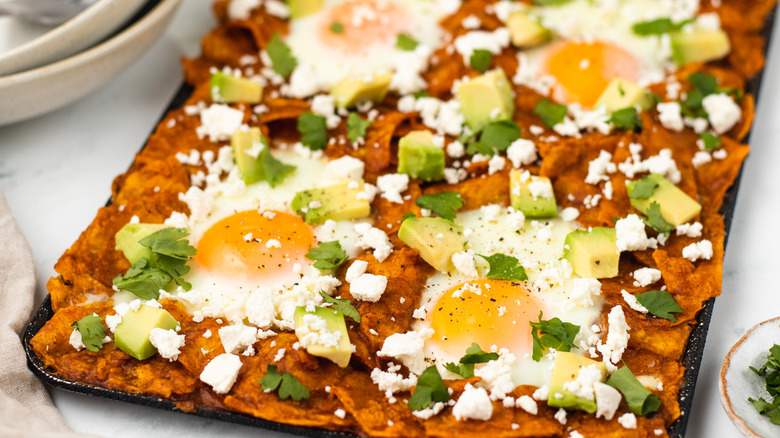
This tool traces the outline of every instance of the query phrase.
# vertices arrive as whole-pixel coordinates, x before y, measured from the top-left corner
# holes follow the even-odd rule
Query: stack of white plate
[[[90,93],[126,68],[142,55],[162,35],[181,0],[98,0],[77,16],[55,28],[47,28],[19,21],[9,17],[0,17],[0,126],[30,118],[61,107]]]

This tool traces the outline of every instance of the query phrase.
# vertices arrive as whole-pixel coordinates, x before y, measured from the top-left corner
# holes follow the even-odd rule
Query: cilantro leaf
[[[628,131],[638,131],[642,129],[642,123],[638,116],[636,108],[632,107],[628,107],[615,111],[612,115],[609,121],[615,128]]]
[[[641,36],[659,35],[681,30],[686,25],[694,21],[692,18],[675,24],[670,18],[660,18],[658,19],[635,23],[632,28],[634,33]]]
[[[629,190],[629,198],[634,199],[647,199],[652,195],[659,184],[653,179],[648,176],[650,175],[645,175],[643,178],[637,181],[633,184]]]
[[[287,164],[275,158],[271,153],[269,148],[265,148],[260,153],[259,158],[261,159],[261,163],[265,177],[265,179],[271,187],[274,187],[282,182],[286,176],[293,172],[296,168],[296,166]]]
[[[332,297],[328,295],[323,291],[320,291],[320,295],[321,295],[325,303],[329,303],[333,305],[333,309],[341,312],[345,316],[350,318],[357,323],[361,323],[361,317],[359,313],[356,309],[351,301],[347,299],[341,299]]]
[[[650,313],[657,317],[669,320],[669,321],[676,322],[676,318],[670,313],[679,313],[683,311],[674,298],[668,291],[655,290],[635,295],[635,297],[640,304],[646,308],[647,308]]]
[[[704,145],[704,149],[708,151],[714,150],[721,146],[721,138],[716,135],[709,132],[701,132],[700,137]]]
[[[415,50],[418,45],[418,41],[409,35],[404,33],[400,33],[397,37],[396,46],[398,48],[405,51],[411,51]]]
[[[704,96],[706,96],[714,93],[718,90],[717,80],[712,74],[703,72],[698,72],[691,74],[688,78],[688,80],[694,88],[702,92]]]
[[[644,220],[645,224],[659,233],[668,234],[674,229],[674,225],[666,221],[662,215],[660,209],[660,204],[654,201],[650,205],[645,213],[647,217]]]
[[[708,73],[697,72],[690,75],[687,79],[693,88],[686,93],[686,99],[681,107],[683,111],[684,115],[691,117],[708,117],[702,106],[702,102],[705,97],[718,91],[717,80],[714,76]]]
[[[412,212],[408,212],[402,216],[402,221],[403,221],[409,218],[416,218],[416,215]]]
[[[106,337],[105,328],[102,323],[102,319],[97,315],[95,313],[88,315],[78,321],[74,322],[71,326],[75,328],[81,335],[83,343],[88,351],[95,352],[103,348],[103,344],[102,340]]]
[[[485,278],[512,281],[523,281],[528,278],[524,268],[519,265],[519,261],[517,258],[499,253],[497,253],[490,256],[480,255],[479,256],[489,263],[489,271]]]
[[[463,205],[463,199],[459,192],[439,192],[441,193],[424,195],[418,197],[415,204],[421,208],[424,208],[432,211],[444,219],[453,220],[456,216],[455,210],[460,209]]]
[[[512,120],[502,120],[488,123],[479,134],[479,140],[468,145],[467,151],[470,155],[478,152],[484,155],[493,155],[498,151],[504,151],[516,140],[520,138],[521,128],[517,123]]]
[[[296,401],[309,398],[310,394],[307,388],[296,379],[291,373],[285,372],[280,375],[276,365],[268,365],[266,373],[264,377],[260,379],[261,388],[265,391],[274,391],[278,389],[278,395],[281,400],[291,398]]]
[[[552,348],[559,351],[569,351],[577,346],[572,342],[580,330],[580,326],[565,322],[556,317],[549,320],[542,320],[543,314],[544,313],[540,312],[538,322],[529,322],[532,328],[533,352],[532,359],[538,362],[547,348]]]
[[[292,54],[292,52],[288,45],[282,41],[278,33],[273,35],[266,48],[267,53],[272,62],[272,67],[275,72],[281,76],[287,78],[297,66],[297,60]]]
[[[634,414],[643,416],[658,410],[661,404],[660,399],[646,388],[642,384],[635,376],[627,366],[623,366],[612,374],[606,383],[621,392],[625,398],[629,408]]]
[[[339,34],[343,34],[345,30],[343,24],[337,21],[335,21],[330,25],[329,29],[332,33]]]
[[[325,270],[330,270],[335,269],[347,260],[348,257],[346,253],[342,248],[338,240],[327,242],[320,242],[317,248],[310,248],[306,256],[309,260],[315,260],[313,266],[318,269]]]
[[[297,120],[297,129],[301,135],[301,141],[303,145],[313,150],[322,150],[326,148],[328,142],[327,127],[325,118],[307,111],[300,115]]]
[[[769,395],[773,397],[772,401],[770,402],[762,398],[755,400],[749,397],[748,400],[760,414],[768,416],[770,420],[773,424],[780,424],[780,345],[776,344],[770,348],[764,365],[758,370],[752,367],[749,368],[765,380],[765,387]]]
[[[466,351],[466,355],[461,358],[458,364],[452,363],[445,364],[446,369],[465,378],[474,377],[474,364],[488,362],[492,360],[497,360],[499,357],[497,353],[486,353],[475,343],[473,343]]]
[[[144,299],[159,299],[159,291],[172,281],[181,286],[186,290],[190,289],[192,285],[180,278],[189,272],[189,268],[186,264],[196,252],[195,248],[189,245],[189,241],[184,238],[188,236],[187,230],[170,227],[162,229],[139,240],[139,244],[150,248],[152,255],[148,258],[141,258],[124,274],[120,274],[113,279],[113,284],[118,288],[129,291]]]
[[[429,97],[429,93],[427,91],[423,90],[419,91],[417,91],[412,93],[413,97],[416,99],[418,99],[424,97]]]
[[[555,104],[546,99],[543,99],[538,102],[534,109],[533,114],[541,118],[542,121],[546,126],[551,128],[555,125],[563,121],[568,112],[567,106],[562,104]]]
[[[427,408],[437,402],[447,402],[450,398],[449,393],[436,367],[437,366],[429,366],[418,378],[414,393],[413,393],[408,402],[408,406],[411,410],[416,411]]]
[[[358,139],[365,138],[367,128],[374,122],[370,120],[363,120],[358,114],[354,112],[350,112],[348,117],[347,124],[347,135],[349,139],[354,144]]]
[[[483,73],[489,68],[492,61],[492,54],[489,50],[481,49],[475,49],[472,53],[469,60],[471,67],[480,72]]]

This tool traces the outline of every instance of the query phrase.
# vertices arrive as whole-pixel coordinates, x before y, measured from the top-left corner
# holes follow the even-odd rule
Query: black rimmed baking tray
[[[57,388],[88,395],[171,411],[297,435],[316,438],[355,437],[353,434],[306,427],[295,426],[269,421],[246,414],[206,407],[199,407],[195,412],[186,412],[179,409],[173,401],[141,394],[136,394],[75,382],[59,377],[54,370],[48,369],[35,354],[30,344],[31,340],[38,332],[54,315],[51,305],[50,296],[47,296],[33,317],[24,334],[23,342],[28,361],[28,367],[43,381]],[[680,417],[669,427],[669,436],[677,438],[684,437],[693,403],[693,397],[700,366],[704,351],[708,330],[714,307],[715,297],[707,300],[697,316],[697,323],[692,330],[682,358],[682,364],[685,369],[683,380],[678,396],[681,412]],[[725,228],[724,248],[727,243],[742,174],[743,166],[733,184],[726,193],[720,212],[724,220]],[[183,84],[173,98],[161,119],[171,110],[178,108],[184,103],[193,91],[190,86]],[[768,16],[763,33],[768,47],[771,39],[776,13],[776,7]],[[747,83],[746,91],[757,98],[759,93],[764,71]],[[150,0],[130,23],[134,22],[153,8],[161,0]],[[768,52],[765,46],[764,55]],[[751,138],[749,134],[746,143]]]

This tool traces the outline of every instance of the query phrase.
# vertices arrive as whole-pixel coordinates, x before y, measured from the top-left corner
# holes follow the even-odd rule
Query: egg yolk
[[[409,20],[405,11],[397,2],[388,0],[349,0],[337,4],[329,8],[321,21],[319,32],[324,44],[329,47],[338,49],[345,53],[353,53],[358,52],[366,54],[371,46],[378,43],[395,43],[398,34],[405,32]],[[336,32],[331,28],[340,25],[342,32]]]
[[[198,265],[210,271],[239,282],[250,282],[256,284],[274,281],[276,277],[292,272],[292,268],[295,263],[305,264],[309,261],[304,257],[309,249],[315,245],[315,239],[311,229],[297,216],[277,211],[268,211],[261,213],[255,210],[236,213],[216,223],[207,230],[198,243],[195,260]]]
[[[430,341],[451,357],[461,357],[472,343],[476,343],[486,352],[492,345],[508,349],[518,357],[531,352],[532,341],[529,320],[536,321],[542,307],[521,284],[500,280],[478,280],[460,284],[446,292],[438,301],[429,318],[434,334]]]
[[[592,108],[611,80],[617,77],[636,82],[639,75],[639,66],[637,60],[629,53],[620,47],[602,41],[584,42],[563,41],[550,47],[544,64],[540,72],[543,75],[552,75],[556,80],[556,84],[553,90],[553,98],[558,101],[566,103],[579,103],[586,108]]]

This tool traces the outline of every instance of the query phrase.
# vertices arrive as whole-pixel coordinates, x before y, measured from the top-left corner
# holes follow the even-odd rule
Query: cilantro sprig
[[[323,116],[316,115],[308,111],[301,114],[297,120],[297,129],[301,135],[301,143],[305,146],[313,150],[324,150],[327,146],[328,140],[326,120]]]
[[[674,229],[674,225],[665,220],[660,210],[660,203],[653,201],[645,212],[646,216],[643,220],[645,224],[655,230],[656,232],[667,235]]]
[[[516,140],[521,136],[521,127],[515,122],[511,120],[502,120],[488,123],[479,133],[479,140],[468,144],[467,151],[470,155],[478,152],[484,155],[493,155],[500,151],[504,151]]]
[[[279,184],[291,173],[296,169],[296,166],[287,164],[277,159],[272,154],[264,137],[262,140],[265,146],[259,153],[258,158],[262,171],[262,176],[261,180],[267,181],[272,188]]]
[[[757,399],[748,398],[748,400],[760,414],[768,416],[771,423],[780,425],[780,345],[774,344],[769,350],[765,363],[759,369],[755,369],[751,365],[750,369],[765,380],[765,387],[769,394],[772,398],[772,402],[765,400],[762,396]]]
[[[632,188],[630,188],[628,194],[630,199],[647,199],[651,197],[655,190],[659,185],[657,181],[653,179],[648,175],[646,175],[634,184]]]
[[[478,363],[486,363],[492,360],[497,360],[500,356],[496,353],[487,353],[482,350],[477,343],[472,343],[472,345],[466,349],[466,353],[457,364],[453,363],[444,364],[446,369],[465,378],[474,377],[474,365]]]
[[[681,30],[686,25],[694,21],[694,19],[690,19],[675,23],[669,18],[659,18],[657,19],[635,23],[632,27],[634,33],[640,36],[660,35]]]
[[[543,313],[540,312],[538,322],[529,322],[532,328],[533,353],[532,356],[533,360],[538,362],[543,355],[545,350],[549,348],[567,352],[576,347],[573,342],[580,329],[580,326],[565,322],[556,317],[549,320],[543,320]]]
[[[563,121],[568,112],[567,106],[562,104],[555,104],[546,99],[541,99],[534,108],[533,114],[539,117],[546,126],[550,128]]]
[[[448,390],[435,366],[429,366],[418,378],[414,393],[413,393],[408,402],[408,406],[411,410],[416,411],[427,408],[437,402],[447,402],[450,398]]]
[[[314,261],[313,266],[318,269],[325,270],[331,270],[335,269],[346,261],[348,257],[346,253],[342,248],[338,240],[326,242],[319,242],[318,247],[310,248],[305,257]]]
[[[103,343],[102,341],[105,337],[105,328],[102,323],[102,319],[97,315],[93,313],[84,317],[78,321],[74,322],[71,326],[75,328],[80,334],[82,338],[82,342],[88,351],[96,352],[103,348]]]
[[[275,72],[281,76],[287,78],[297,66],[297,59],[294,57],[290,48],[281,38],[278,33],[273,35],[266,48],[267,53],[272,62],[272,67]]]
[[[330,25],[329,29],[332,33],[339,34],[343,34],[345,31],[344,27],[342,23],[337,21],[335,21]]]
[[[646,388],[642,384],[635,376],[628,367],[625,365],[612,374],[606,383],[621,392],[625,398],[629,408],[634,414],[643,416],[658,410],[661,404],[660,399]]]
[[[720,147],[722,141],[721,138],[714,134],[709,132],[701,132],[700,135],[700,139],[702,140],[705,150],[710,151],[714,150]]]
[[[671,294],[667,291],[655,290],[636,295],[634,296],[640,304],[646,308],[653,315],[660,318],[666,319],[672,322],[676,322],[676,318],[671,313],[680,313],[684,311],[679,305]]]
[[[455,219],[456,215],[455,211],[462,207],[464,201],[459,192],[439,192],[441,193],[433,194],[423,195],[416,199],[416,205],[418,206],[432,211],[442,218],[450,220]]]
[[[614,112],[609,120],[610,123],[617,129],[628,131],[638,131],[642,129],[642,123],[638,116],[636,108],[632,107],[627,107]]]
[[[419,43],[416,39],[409,35],[404,33],[400,33],[397,37],[396,43],[396,47],[402,50],[407,51],[414,51]]]
[[[347,123],[347,136],[352,143],[358,142],[358,139],[365,138],[367,129],[374,121],[368,120],[363,120],[358,114],[354,112],[350,112],[348,116]]]
[[[346,299],[341,299],[332,297],[328,295],[323,291],[320,291],[320,295],[321,295],[325,303],[329,303],[333,305],[333,309],[341,312],[345,316],[350,318],[357,323],[361,323],[361,317],[359,313],[350,300]]]
[[[707,117],[707,112],[703,109],[702,102],[705,97],[711,94],[719,92],[717,80],[712,74],[701,72],[697,72],[690,75],[687,79],[691,86],[691,90],[686,93],[686,98],[681,108],[684,115],[690,117]]]
[[[143,246],[150,248],[152,255],[148,258],[141,258],[124,274],[119,275],[113,279],[113,284],[117,287],[131,292],[143,299],[159,299],[159,291],[164,288],[172,281],[186,290],[191,289],[191,284],[180,278],[189,272],[189,267],[187,263],[196,252],[195,248],[189,245],[189,241],[185,239],[189,234],[185,229],[172,227],[162,229],[143,238],[138,242]]]
[[[499,253],[497,253],[490,256],[480,255],[489,265],[489,271],[486,275],[486,279],[492,279],[512,281],[523,281],[528,278],[523,266],[519,265],[519,260],[514,257]]]
[[[265,376],[259,381],[263,390],[272,392],[277,391],[278,397],[282,400],[290,398],[296,401],[310,398],[309,390],[296,378],[291,374],[287,372],[280,374],[276,365],[268,365]]]
[[[471,67],[480,72],[483,73],[488,70],[492,61],[493,54],[489,50],[481,49],[475,49],[470,56],[469,63]]]

